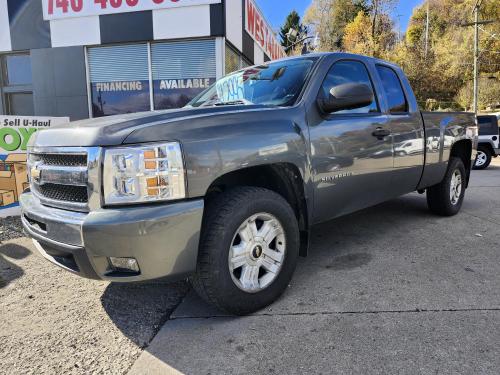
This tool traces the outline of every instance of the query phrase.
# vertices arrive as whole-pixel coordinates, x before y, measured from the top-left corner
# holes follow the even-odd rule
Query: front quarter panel
[[[137,143],[178,140],[182,146],[187,170],[188,196],[192,198],[204,196],[212,183],[218,178],[230,172],[256,166],[280,163],[291,163],[298,168],[305,183],[309,180],[307,143],[309,138],[303,110],[301,106],[289,108],[270,108],[248,109],[237,107],[231,112],[227,112],[222,115],[216,115],[194,118],[189,122],[182,122],[176,127],[157,125],[137,130],[127,138],[127,143]]]

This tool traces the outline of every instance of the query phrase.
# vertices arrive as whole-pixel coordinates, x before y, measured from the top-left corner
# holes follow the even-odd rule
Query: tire
[[[465,193],[466,173],[465,167],[462,160],[460,158],[452,157],[449,162],[448,170],[442,182],[427,189],[427,201],[429,209],[435,214],[443,216],[454,216],[459,212],[463,203]],[[457,179],[460,179],[459,184]]]
[[[299,251],[299,230],[296,217],[290,205],[279,195],[267,189],[251,187],[238,187],[220,195],[208,203],[202,229],[197,269],[196,273],[190,280],[194,289],[203,299],[226,312],[237,315],[245,315],[261,309],[275,301],[288,286],[296,267]],[[270,231],[266,242],[260,237],[252,234],[263,234],[265,229]],[[275,233],[281,233],[271,240]],[[274,272],[267,271],[271,268]],[[241,263],[241,267],[235,268]]]
[[[480,146],[478,148],[478,153],[473,169],[478,170],[482,170],[487,168],[490,164],[492,160],[492,154],[488,147]]]

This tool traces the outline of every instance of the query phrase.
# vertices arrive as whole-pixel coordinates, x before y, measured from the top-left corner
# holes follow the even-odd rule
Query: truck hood
[[[212,117],[218,118],[228,114],[243,114],[249,111],[264,110],[272,109],[270,107],[255,105],[246,106],[206,107],[202,108],[187,108],[120,115],[71,122],[69,126],[59,126],[35,133],[30,142],[30,146],[47,147],[76,147],[109,146],[123,144],[129,135],[135,131],[146,127],[159,125],[171,128],[175,135],[175,128],[185,130],[186,125],[191,130],[197,130],[197,119]],[[212,124],[217,124],[215,120]]]

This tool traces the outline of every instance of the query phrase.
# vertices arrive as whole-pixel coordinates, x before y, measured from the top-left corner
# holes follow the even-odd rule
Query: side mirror
[[[346,83],[334,87],[330,90],[330,94],[328,98],[319,98],[318,101],[319,108],[326,113],[331,113],[343,110],[347,110],[361,108],[370,105],[374,100],[374,94],[371,88],[364,84],[354,83]]]

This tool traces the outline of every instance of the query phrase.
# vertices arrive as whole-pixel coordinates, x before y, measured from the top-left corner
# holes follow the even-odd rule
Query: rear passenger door
[[[385,109],[388,119],[388,126],[391,132],[393,141],[394,165],[394,170],[391,178],[392,182],[390,189],[390,194],[394,197],[414,191],[416,189],[422,175],[424,163],[425,149],[424,125],[420,112],[417,107],[411,108],[408,98],[413,94],[406,89],[400,77],[403,77],[403,73],[395,68],[391,66],[379,63],[375,65],[380,81],[385,99]]]

